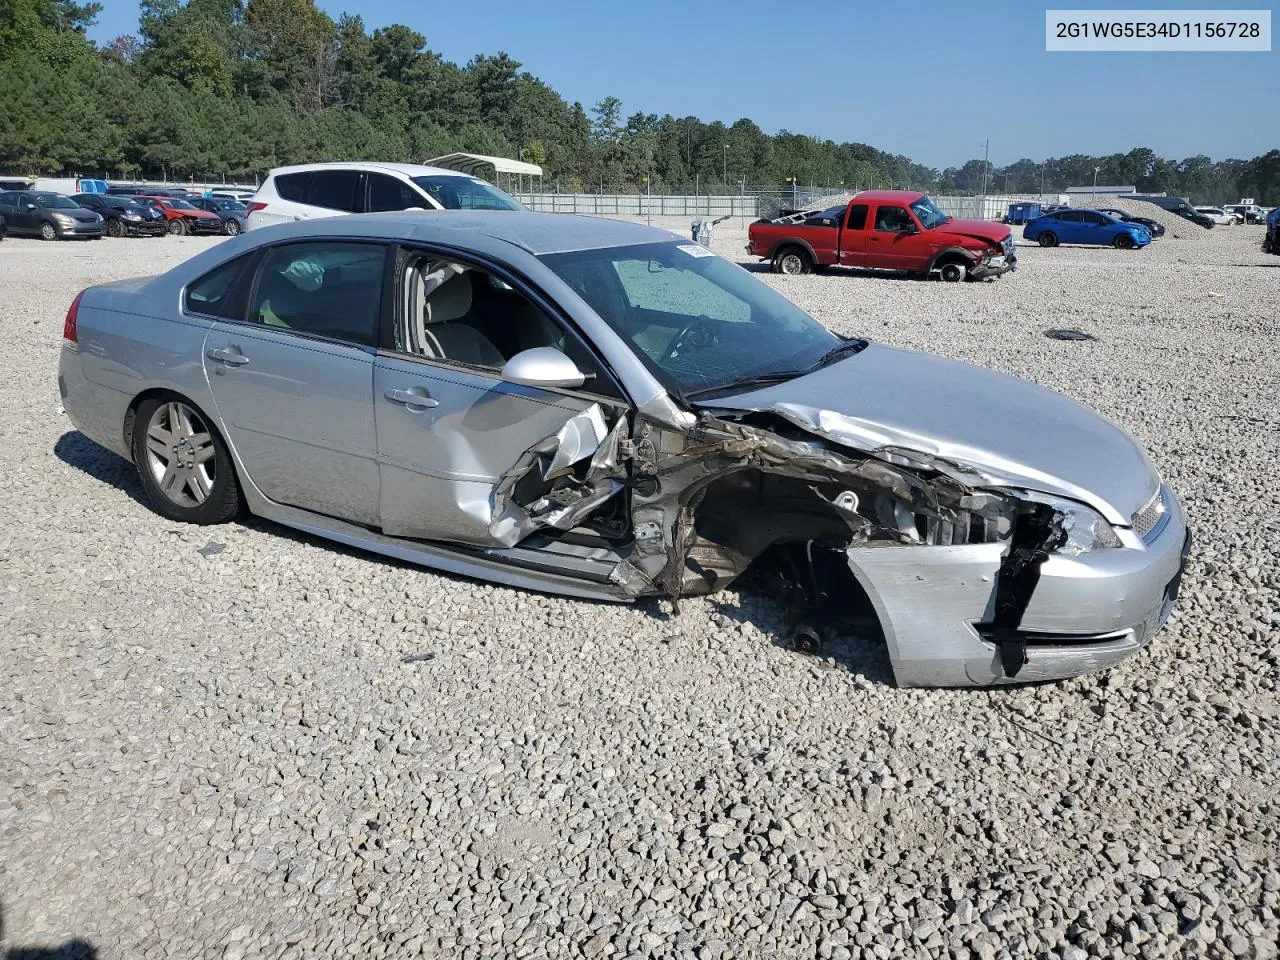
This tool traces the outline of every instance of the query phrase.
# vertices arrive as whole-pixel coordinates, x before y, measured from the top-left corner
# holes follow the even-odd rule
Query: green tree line
[[[1166,159],[1143,147],[1106,157],[1072,156],[986,168],[981,160],[939,170],[861,143],[840,143],[784,130],[771,135],[745,117],[731,124],[640,112],[626,115],[619,99],[606,95],[589,108],[567,101],[506,53],[478,54],[462,66],[431,50],[426,36],[400,23],[370,31],[358,14],[333,19],[309,0],[143,0],[138,32],[97,47],[84,36],[102,7],[65,0],[0,0],[0,89],[6,93],[0,116],[0,171],[12,174],[255,180],[273,166],[306,161],[368,159],[420,161],[455,150],[520,158],[543,165],[545,189],[683,192],[697,183],[704,192],[757,188],[786,190],[793,177],[800,187],[908,187],[940,193],[1049,192],[1092,182],[1119,183],[1191,197],[1195,202],[1225,202],[1247,195],[1280,203],[1280,150],[1248,160]]]

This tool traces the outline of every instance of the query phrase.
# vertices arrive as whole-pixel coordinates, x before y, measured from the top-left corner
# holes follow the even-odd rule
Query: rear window
[[[857,204],[850,207],[847,228],[853,230],[861,230],[865,228],[869,207],[867,204]]]
[[[301,203],[306,202],[308,184],[311,176],[310,172],[302,172],[277,176],[275,179],[276,191],[282,199]]]

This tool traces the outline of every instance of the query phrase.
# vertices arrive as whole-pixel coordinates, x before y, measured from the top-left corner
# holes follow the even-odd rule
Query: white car
[[[274,224],[352,213],[394,211],[410,209],[522,210],[522,206],[507,194],[483,180],[461,172],[435,167],[402,163],[340,162],[301,165],[273,169],[248,204],[247,231]]]
[[[1233,213],[1226,212],[1223,208],[1210,206],[1196,206],[1195,211],[1210,218],[1218,225],[1236,225],[1242,223],[1244,218]]]

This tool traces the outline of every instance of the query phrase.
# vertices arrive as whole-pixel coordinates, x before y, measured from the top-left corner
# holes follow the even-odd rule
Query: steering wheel
[[[713,346],[716,340],[714,332],[711,326],[713,320],[705,315],[699,315],[686,324],[673,339],[664,353],[661,360],[665,362],[675,358],[688,341],[690,345],[704,348]]]

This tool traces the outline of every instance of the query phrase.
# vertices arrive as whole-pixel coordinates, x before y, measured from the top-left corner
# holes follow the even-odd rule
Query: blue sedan
[[[1131,249],[1144,247],[1151,243],[1151,236],[1145,227],[1135,223],[1125,223],[1096,210],[1060,210],[1035,219],[1026,225],[1023,235],[1025,239],[1038,242],[1042,247],[1052,247],[1062,243],[1097,245],[1108,245],[1123,249]]]

